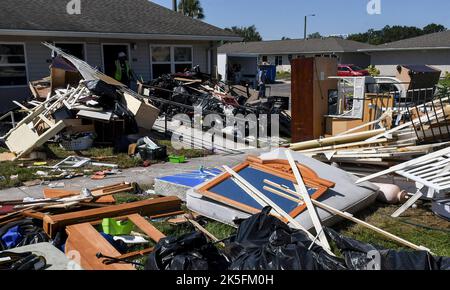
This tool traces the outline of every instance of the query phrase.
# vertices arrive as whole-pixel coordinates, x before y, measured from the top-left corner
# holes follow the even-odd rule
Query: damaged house
[[[51,51],[41,44],[45,42],[50,43],[95,67],[109,76],[114,77],[116,61],[119,53],[126,53],[130,66],[137,78],[146,80],[154,79],[163,74],[177,72],[199,65],[203,72],[210,73],[215,71],[217,48],[221,41],[241,40],[231,33],[203,22],[187,17],[146,0],[81,0],[81,14],[71,14],[67,7],[69,0],[3,0],[0,15],[0,114],[7,112],[14,107],[13,100],[22,101],[31,96],[29,82],[47,77],[52,59]]]

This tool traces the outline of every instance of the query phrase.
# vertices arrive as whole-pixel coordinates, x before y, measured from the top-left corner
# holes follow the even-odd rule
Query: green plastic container
[[[178,156],[172,155],[170,156],[169,157],[169,161],[172,163],[185,163],[186,161],[186,157],[184,156]]]
[[[106,234],[113,235],[111,236],[126,235],[130,235],[132,231],[134,228],[134,224],[128,220],[120,221],[110,218],[104,218],[102,222],[102,231]]]

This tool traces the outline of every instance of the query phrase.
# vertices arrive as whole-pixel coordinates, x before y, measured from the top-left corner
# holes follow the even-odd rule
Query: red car
[[[338,76],[349,77],[369,76],[369,72],[366,70],[358,66],[350,64],[351,65],[339,65],[338,68]]]

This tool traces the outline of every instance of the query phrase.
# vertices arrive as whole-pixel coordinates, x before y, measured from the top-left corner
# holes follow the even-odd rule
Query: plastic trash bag
[[[43,230],[41,226],[31,219],[24,219],[16,222],[12,222],[4,226],[0,227],[0,251],[24,246],[34,244],[45,242],[49,242],[50,240],[46,233]]]
[[[325,231],[328,237],[334,241],[344,256],[348,268],[354,270],[450,270],[450,258],[446,257],[435,257],[425,251],[396,251],[360,242],[341,235],[331,229],[326,228]]]
[[[331,256],[315,243],[309,251],[309,248],[312,242],[306,235],[301,232],[290,229],[287,225],[277,218],[269,215],[271,208],[267,207],[262,212],[251,217],[241,222],[236,236],[231,239],[225,250],[226,254],[231,261],[230,270],[345,270],[346,268],[343,260]]]
[[[154,252],[150,254],[145,267],[146,270],[226,270],[228,266],[228,262],[225,258],[213,244],[209,242],[203,234],[198,232],[195,232],[178,238],[172,237],[165,238],[159,241],[155,248]]]

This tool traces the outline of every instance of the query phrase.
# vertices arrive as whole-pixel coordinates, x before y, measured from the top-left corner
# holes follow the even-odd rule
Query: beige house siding
[[[293,59],[300,57],[327,56],[335,55],[339,63],[346,64],[353,64],[361,66],[365,68],[370,64],[370,56],[366,54],[362,53],[302,53],[292,54]],[[282,57],[282,65],[277,65],[277,72],[291,72],[291,67],[288,53],[283,55],[279,55]],[[267,56],[268,63],[275,64],[276,57],[277,55],[267,55],[261,54],[259,57],[259,63],[262,63],[263,59],[263,56]]]
[[[450,49],[448,50],[422,50],[400,51],[374,52],[371,53],[371,63],[379,69],[382,75],[391,76],[396,76],[396,68],[398,65],[413,64],[419,64],[432,66],[442,71],[443,75],[446,71],[450,71]]]

